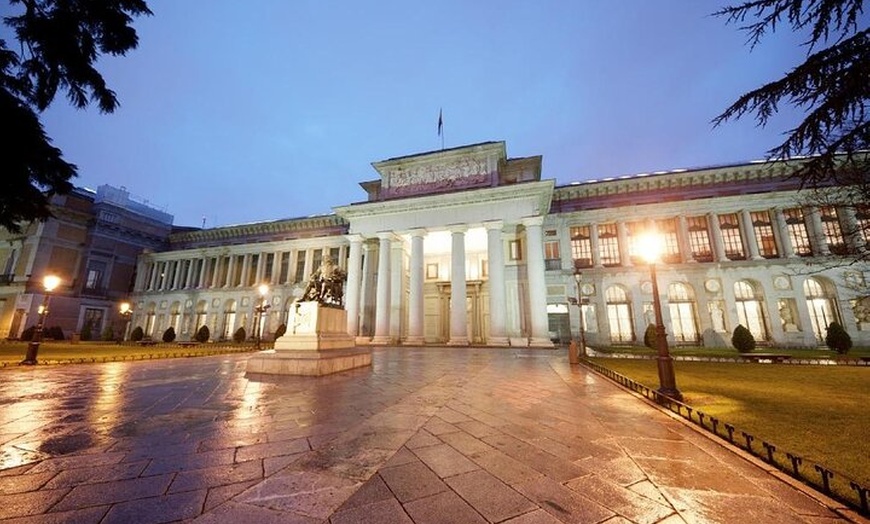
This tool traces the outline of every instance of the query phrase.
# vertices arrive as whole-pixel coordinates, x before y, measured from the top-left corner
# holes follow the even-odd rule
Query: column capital
[[[345,239],[352,243],[356,242],[358,243],[362,243],[365,239],[365,237],[360,234],[348,234],[344,235]]]
[[[377,233],[377,238],[382,241],[386,240],[391,241],[396,240],[397,236],[395,232],[391,230],[387,231],[382,231]]]
[[[463,233],[467,232],[468,228],[468,224],[456,224],[448,226],[447,225],[447,230],[452,234]]]
[[[487,231],[493,230],[497,230],[501,231],[504,227],[504,220],[492,220],[490,221],[483,222],[483,226],[485,227]]]
[[[538,226],[542,226],[544,218],[543,216],[535,216],[531,217],[526,217],[521,219],[521,222],[524,226],[529,227]]]
[[[407,231],[407,233],[412,237],[421,237],[425,236],[428,232],[426,228],[414,228]]]

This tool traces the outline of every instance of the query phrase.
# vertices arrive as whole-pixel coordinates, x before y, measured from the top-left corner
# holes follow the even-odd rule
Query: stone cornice
[[[538,202],[537,206],[540,213],[545,215],[549,210],[555,184],[553,180],[534,182],[488,188],[482,188],[443,194],[430,195],[400,199],[361,203],[333,208],[336,214],[349,222],[356,218],[377,215],[386,215],[412,212],[431,209],[445,210],[449,208],[522,199],[535,198]]]
[[[170,235],[170,243],[175,244],[203,243],[243,238],[277,236],[305,232],[346,227],[347,223],[340,217],[334,214],[247,224],[234,225],[187,232],[177,233]]]

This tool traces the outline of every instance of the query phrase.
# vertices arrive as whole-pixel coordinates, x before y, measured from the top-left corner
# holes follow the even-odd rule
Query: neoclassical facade
[[[377,179],[361,183],[366,200],[336,207],[330,215],[182,232],[169,236],[169,249],[140,255],[135,286],[133,323],[155,338],[171,325],[183,340],[206,324],[215,339],[228,338],[241,326],[250,336],[257,318],[255,307],[266,299],[271,307],[260,324],[267,338],[288,320],[289,307],[303,292],[307,278],[327,256],[348,272],[345,296],[349,332],[359,344],[551,347],[578,335],[581,324],[590,345],[642,344],[644,330],[652,318],[652,290],[649,267],[636,247],[640,234],[653,229],[661,236],[665,251],[657,270],[667,334],[672,343],[724,347],[737,324],[746,325],[760,343],[785,347],[816,347],[822,343],[828,323],[841,322],[857,344],[870,344],[870,308],[866,264],[836,264],[840,254],[861,252],[867,246],[870,217],[865,208],[807,205],[786,164],[770,162],[653,173],[559,186],[541,178],[541,157],[508,158],[504,142],[489,142],[374,162]],[[256,292],[262,283],[270,285],[266,298]],[[580,307],[568,303],[579,296]]]

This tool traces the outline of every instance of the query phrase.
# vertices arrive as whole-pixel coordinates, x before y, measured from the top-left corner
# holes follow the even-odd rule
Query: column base
[[[357,346],[364,345],[369,345],[371,342],[371,337],[367,336],[356,336],[355,339],[355,343]]]
[[[451,337],[447,344],[449,346],[468,346],[469,342],[467,337]]]
[[[421,346],[425,344],[424,337],[420,336],[407,336],[402,342],[403,345],[414,346]]]
[[[492,336],[487,339],[487,345],[490,346],[506,347],[510,346],[510,341],[507,337],[503,336],[498,337]]]
[[[387,335],[375,335],[371,340],[369,344],[372,345],[379,345],[383,346],[390,345],[395,345],[395,340],[391,336]]]
[[[549,338],[533,337],[529,339],[529,347],[548,348],[553,348],[554,346],[553,342]]]

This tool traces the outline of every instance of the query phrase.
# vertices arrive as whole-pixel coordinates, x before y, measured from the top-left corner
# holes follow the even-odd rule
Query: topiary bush
[[[275,332],[274,337],[276,339],[282,336],[286,333],[287,328],[286,324],[281,323],[278,327]]]
[[[233,341],[236,343],[240,343],[245,341],[246,337],[246,332],[244,328],[245,327],[239,327],[235,332],[233,335]]]
[[[92,340],[93,335],[92,331],[91,322],[86,322],[83,326],[80,335],[80,340],[84,341],[88,341]]]
[[[741,324],[739,324],[734,330],[731,340],[733,346],[741,353],[747,353],[753,351],[757,345],[754,337],[748,329]]]
[[[644,332],[644,336],[643,340],[646,347],[653,349],[657,349],[657,341],[656,326],[652,324],[649,324]]]
[[[144,339],[144,329],[140,326],[136,326],[133,330],[130,335],[130,340],[136,342],[140,341]]]
[[[170,343],[174,341],[176,337],[176,333],[173,326],[169,326],[164,332],[162,336],[162,340],[166,343]]]
[[[840,324],[836,322],[833,322],[827,326],[827,333],[825,339],[826,346],[842,355],[847,354],[853,344],[850,336]]]
[[[54,340],[65,340],[65,336],[61,327],[59,326],[54,326],[50,328],[49,327],[48,332],[49,336]]]
[[[27,328],[22,332],[21,336],[21,340],[26,341],[31,341],[36,331],[36,327],[35,325]]]
[[[208,342],[210,338],[210,331],[207,325],[202,325],[197,331],[194,338],[197,342],[204,343]]]
[[[103,331],[101,338],[104,341],[113,341],[115,337],[113,328],[111,324],[109,324]]]

